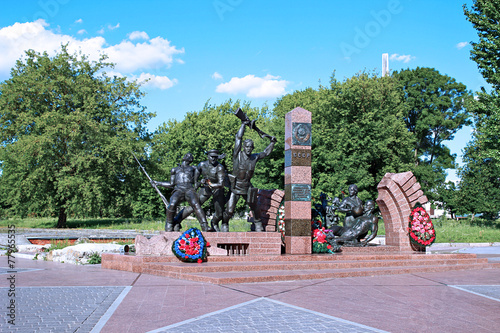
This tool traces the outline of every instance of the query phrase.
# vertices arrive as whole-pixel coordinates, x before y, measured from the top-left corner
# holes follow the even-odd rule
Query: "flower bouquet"
[[[417,203],[411,213],[409,218],[408,231],[411,243],[418,246],[428,246],[432,244],[435,240],[436,236],[435,230],[433,224],[429,215],[421,205]]]
[[[205,240],[200,230],[196,228],[191,228],[182,233],[178,239],[173,242],[172,246],[172,250],[175,256],[179,259],[184,262],[196,262],[200,263],[207,260],[207,248],[209,245]]]
[[[282,202],[279,207],[278,211],[277,222],[278,231],[281,233],[282,242],[284,245],[285,241],[285,210],[284,203]]]
[[[313,239],[312,248],[312,252],[315,253],[335,253],[335,252],[331,245],[327,242],[326,238],[326,234],[330,231],[329,230],[325,230],[325,228],[321,228],[313,230],[312,235]]]

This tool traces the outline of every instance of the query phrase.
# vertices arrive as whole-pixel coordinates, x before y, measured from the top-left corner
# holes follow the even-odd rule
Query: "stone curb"
[[[432,250],[440,248],[447,248],[451,247],[454,248],[475,247],[481,247],[496,246],[500,246],[500,242],[489,242],[485,243],[435,243],[428,247]]]

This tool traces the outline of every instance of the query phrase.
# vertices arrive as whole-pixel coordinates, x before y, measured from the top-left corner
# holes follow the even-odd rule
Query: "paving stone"
[[[346,332],[350,333],[375,332],[384,332],[377,329],[311,311],[276,301],[264,298],[261,298],[256,300],[244,303],[194,319],[189,320],[152,331],[149,333],[172,332],[275,332]]]
[[[464,290],[469,292],[490,298],[496,300],[500,302],[500,285],[494,286],[471,285],[460,285],[458,286],[451,286],[459,289]]]
[[[16,312],[15,325],[11,325],[5,319],[0,321],[0,332],[90,332],[104,314],[126,287],[20,287],[16,288]],[[8,288],[0,288],[0,304],[5,304],[9,301],[7,293]]]

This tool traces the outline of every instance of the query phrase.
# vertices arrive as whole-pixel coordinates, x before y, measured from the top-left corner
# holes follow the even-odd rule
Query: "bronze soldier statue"
[[[219,231],[219,223],[222,219],[225,203],[224,186],[230,184],[225,184],[227,176],[224,166],[218,162],[219,159],[223,159],[225,155],[221,155],[217,149],[208,150],[208,160],[199,163],[197,167],[197,172],[202,175],[201,188],[198,193],[200,202],[202,204],[212,197],[212,201],[214,212],[211,223],[211,231]],[[174,229],[176,225],[180,225],[181,221],[194,212],[192,206],[182,209],[174,219]]]
[[[254,173],[257,162],[262,159],[270,155],[276,142],[276,138],[263,133],[255,125],[255,121],[250,121],[239,108],[235,115],[241,119],[242,123],[235,137],[235,144],[233,154],[233,174],[229,176],[231,184],[231,193],[224,213],[221,227],[221,231],[225,232],[229,231],[229,220],[233,217],[236,205],[240,197],[244,199],[248,205],[254,217],[255,231],[264,231],[260,217],[260,210],[257,206],[257,195],[258,189],[253,187],[250,181]],[[258,132],[263,137],[268,137],[271,142],[262,153],[257,153],[251,154],[254,148],[254,144],[252,140],[248,139],[242,142],[243,135],[247,126],[252,128]]]
[[[193,161],[193,156],[191,153],[187,153],[183,158],[182,163],[177,167],[171,169],[171,177],[170,182],[163,182],[153,181],[156,185],[168,188],[174,188],[174,192],[170,198],[170,202],[167,211],[167,216],[166,220],[165,231],[179,231],[180,224],[176,224],[174,230],[174,221],[173,221],[178,205],[184,201],[187,201],[193,209],[201,226],[201,231],[208,231],[208,225],[204,211],[202,210],[199,198],[196,189],[198,185],[199,172],[196,168],[190,165]]]

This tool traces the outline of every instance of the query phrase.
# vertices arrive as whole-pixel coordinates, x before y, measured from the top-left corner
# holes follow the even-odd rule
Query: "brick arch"
[[[270,232],[276,232],[276,220],[278,213],[279,207],[284,197],[285,193],[283,190],[276,189],[268,190],[263,189],[259,189],[258,194],[258,206],[261,211],[261,221],[265,227],[265,231]],[[253,218],[250,213],[248,221],[253,223]]]
[[[417,202],[423,204],[428,201],[415,177],[411,171],[401,173],[387,173],[380,182],[377,187],[379,195],[376,200],[382,215],[386,232],[386,245],[394,246],[398,247],[400,251],[410,251],[411,247],[409,239],[406,231],[408,220],[411,210]]]

